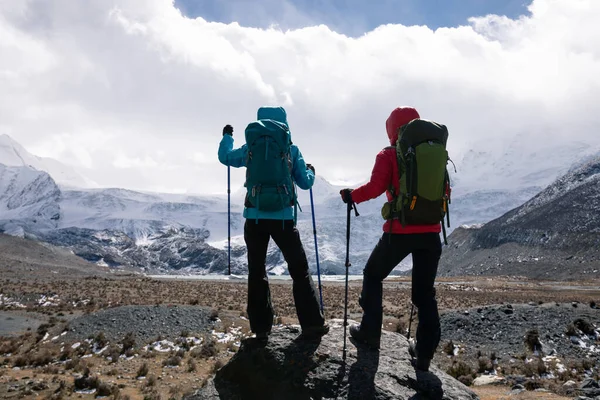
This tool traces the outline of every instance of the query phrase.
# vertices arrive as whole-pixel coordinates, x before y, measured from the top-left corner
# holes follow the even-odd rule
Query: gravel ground
[[[32,316],[27,316],[19,315],[14,312],[6,312],[0,311],[0,336],[18,336],[27,332],[28,329],[35,331],[39,325],[43,322],[41,319],[37,319]]]
[[[474,308],[462,311],[444,313],[441,317],[442,333],[442,341],[452,340],[456,344],[464,345],[464,351],[468,354],[476,354],[478,350],[488,354],[494,350],[499,357],[513,357],[528,350],[525,340],[527,332],[534,329],[538,331],[542,354],[554,354],[560,357],[578,359],[587,357],[600,358],[600,308],[592,307],[588,304],[576,303],[563,304],[547,303],[539,305],[531,303],[515,305],[507,304]],[[578,320],[577,329],[567,334],[568,326]]]
[[[183,330],[196,334],[211,331],[216,316],[211,315],[211,308],[196,306],[169,306],[161,305],[159,306],[126,306],[107,309],[73,319],[69,325],[69,331],[64,340],[80,341],[103,332],[108,341],[119,341],[129,332],[134,332],[136,340],[144,344],[154,339],[159,335],[166,339],[177,339]]]

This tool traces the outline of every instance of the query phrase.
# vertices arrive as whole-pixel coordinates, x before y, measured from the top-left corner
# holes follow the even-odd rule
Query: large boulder
[[[298,326],[275,327],[266,344],[261,344],[255,339],[248,339],[243,342],[239,350],[226,365],[219,370],[203,389],[185,399],[190,400],[220,399],[233,400],[256,399],[271,400],[280,399],[293,400],[358,399],[362,400],[373,399],[381,400],[394,399],[437,399],[476,400],[478,396],[461,383],[434,367],[429,373],[415,372],[408,351],[408,341],[401,335],[383,331],[381,351],[370,350],[360,345],[355,346],[348,335],[346,363],[342,360],[343,338],[343,320],[331,320],[329,333],[319,341],[305,341],[298,338],[300,331]]]

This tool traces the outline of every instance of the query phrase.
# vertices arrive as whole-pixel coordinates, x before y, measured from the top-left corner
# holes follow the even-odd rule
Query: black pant
[[[244,238],[247,246],[248,258],[248,304],[247,309],[251,330],[256,333],[270,332],[274,316],[266,270],[266,257],[269,240],[271,236],[282,253],[288,265],[289,273],[293,281],[293,296],[300,325],[303,329],[324,325],[324,318],[321,312],[318,295],[311,275],[309,270],[307,258],[300,239],[299,233],[291,220],[284,221],[278,220],[257,220],[250,219],[245,221],[244,232]]]
[[[432,359],[440,339],[440,322],[435,292],[434,283],[441,254],[441,242],[438,234],[434,233],[416,234],[394,234],[384,233],[371,254],[364,270],[363,285],[359,302],[363,310],[363,317],[361,323],[361,328],[367,335],[379,338],[381,334],[383,314],[382,299],[382,282],[401,261],[411,253],[413,258],[412,281],[412,302],[418,310],[417,349],[418,355],[428,359]]]

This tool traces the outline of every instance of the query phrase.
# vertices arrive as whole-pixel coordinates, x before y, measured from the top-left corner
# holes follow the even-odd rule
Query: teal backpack
[[[292,179],[291,138],[287,125],[271,119],[262,119],[249,124],[245,131],[245,137],[248,150],[248,154],[245,186],[247,189],[246,206],[256,208],[261,211],[281,211],[296,204],[296,196],[294,184]]]

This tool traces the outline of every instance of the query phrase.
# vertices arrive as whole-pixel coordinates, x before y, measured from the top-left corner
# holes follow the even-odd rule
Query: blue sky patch
[[[523,0],[345,0],[175,0],[175,5],[187,16],[192,18],[201,17],[207,20],[228,23],[236,21],[243,26],[265,28],[275,24],[284,30],[323,24],[338,32],[352,36],[358,36],[383,24],[426,25],[433,29],[440,27],[454,27],[467,24],[469,17],[491,14],[504,15],[514,19],[522,15],[529,15],[528,6],[531,1]]]

